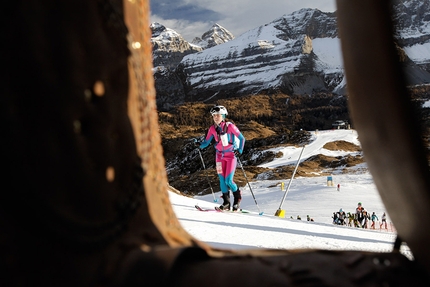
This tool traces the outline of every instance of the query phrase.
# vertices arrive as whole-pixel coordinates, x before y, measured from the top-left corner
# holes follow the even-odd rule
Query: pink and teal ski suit
[[[240,154],[242,154],[245,142],[245,138],[239,130],[233,123],[222,121],[219,126],[213,125],[209,128],[208,132],[204,141],[201,143],[200,148],[203,149],[207,147],[211,142],[213,138],[216,142],[215,146],[216,152],[216,159],[215,157],[216,168],[220,182],[220,186],[222,193],[228,193],[230,188],[233,192],[237,192],[238,188],[233,179],[237,164],[237,160],[234,153],[234,150],[238,150]],[[226,132],[228,139],[228,143],[225,147],[222,143],[220,136]],[[239,139],[239,143],[235,142],[235,138]]]

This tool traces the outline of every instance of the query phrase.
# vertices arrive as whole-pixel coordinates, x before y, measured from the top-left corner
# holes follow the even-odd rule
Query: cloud
[[[187,20],[177,19],[164,19],[156,15],[151,15],[151,22],[157,22],[163,25],[168,28],[172,29],[179,33],[185,39],[190,42],[196,37],[201,37],[203,33],[210,29],[213,23],[199,21],[193,22]]]
[[[221,15],[213,10],[205,8],[197,4],[186,3],[186,1],[166,0],[161,1],[157,0],[158,1],[151,1],[150,8],[151,6],[151,14],[156,15],[159,17],[166,19],[170,19],[185,20],[190,22],[217,21]]]
[[[151,0],[151,22],[158,22],[180,33],[186,40],[190,41],[196,37],[200,37],[205,32],[216,22],[234,34],[236,37],[245,32],[270,22],[292,12],[305,8],[316,8],[326,12],[331,12],[335,11],[335,0],[275,0],[259,1],[249,0],[215,0]]]
[[[304,8],[317,8],[323,11],[329,11],[331,12],[335,10],[334,4],[334,0],[288,0],[290,1],[280,0],[257,1],[243,0],[234,1],[228,0],[220,0],[216,1],[208,1],[208,8],[211,9],[224,16],[218,23],[223,26],[236,36],[238,36],[247,31],[268,23],[285,15]],[[207,0],[199,0],[203,2]]]

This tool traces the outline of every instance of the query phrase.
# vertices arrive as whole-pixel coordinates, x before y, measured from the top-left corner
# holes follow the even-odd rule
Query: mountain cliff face
[[[399,45],[403,47],[409,58],[420,67],[428,72],[430,71],[430,4],[430,0],[415,0],[403,1],[397,0],[395,6],[396,15],[394,19],[397,27],[396,35]]]
[[[287,93],[295,92],[306,93],[311,93],[317,89],[321,90],[325,89],[326,76],[323,71],[329,65],[332,69],[331,74],[336,74],[336,67],[341,74],[340,65],[330,65],[320,59],[314,51],[312,39],[313,35],[325,35],[327,39],[337,41],[336,23],[334,15],[311,9],[303,9],[245,33],[233,40],[192,55],[185,56],[177,68],[177,72],[185,81],[186,101],[203,101],[209,98],[223,98],[238,95],[253,94],[265,91],[272,92],[281,91]],[[327,81],[332,81],[337,76],[331,78]]]
[[[157,96],[157,105],[160,110],[167,110],[174,104],[192,101],[215,101],[219,99],[259,93],[271,94],[281,92],[287,94],[302,94],[309,95],[320,92],[329,92],[344,95],[346,82],[344,78],[340,45],[337,30],[336,14],[322,12],[316,9],[302,9],[251,30],[235,38],[218,24],[202,36],[202,40],[195,39],[194,44],[183,43],[180,36],[171,37],[175,43],[161,45],[154,37],[154,31],[158,30],[153,28],[154,59]],[[402,60],[410,84],[430,83],[429,63],[430,59],[430,17],[428,13],[430,0],[398,0],[395,5],[395,22],[397,26],[396,38],[399,45],[399,54],[403,55]],[[184,49],[175,52],[170,52],[167,48],[180,47]],[[173,34],[169,29],[165,28],[164,33]],[[181,54],[183,57],[178,63]],[[160,58],[167,59],[162,62]],[[162,51],[159,47],[165,47]]]
[[[430,1],[417,0],[401,1],[397,0],[395,6],[396,14],[394,18],[397,28],[396,36],[402,46],[412,46],[416,44],[422,45],[430,40]]]
[[[158,23],[152,23],[150,26],[152,33],[151,41],[153,48],[153,64],[156,68],[160,66],[173,69],[179,64],[183,57],[189,54],[198,52],[203,50],[201,47],[188,43],[180,34],[175,31],[164,26]]]
[[[204,49],[210,48],[227,42],[234,39],[234,36],[226,29],[217,23],[213,25],[211,29],[206,32],[202,35],[202,38],[197,37],[191,42],[194,44],[203,48]]]
[[[214,24],[212,28],[203,34],[201,38],[195,38],[192,43],[187,42],[179,33],[158,23],[152,23],[150,27],[152,31],[152,36],[151,40],[153,48],[153,63],[154,67],[153,71],[155,82],[155,87],[157,94],[157,110],[164,111],[170,110],[174,106],[185,102],[185,81],[177,71],[177,67],[185,56],[199,52],[203,50],[232,40],[235,37],[227,30],[218,24]]]

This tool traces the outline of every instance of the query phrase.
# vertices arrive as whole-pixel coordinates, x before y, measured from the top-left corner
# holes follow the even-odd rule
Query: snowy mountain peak
[[[276,28],[284,32],[287,36],[292,37],[303,34],[308,35],[311,39],[318,38],[332,38],[337,37],[337,21],[335,13],[323,12],[317,9],[304,8],[287,15],[284,15],[280,18],[275,20],[272,22]]]
[[[303,9],[295,13],[284,16],[267,24],[248,31],[226,43],[212,47],[201,52],[188,55],[183,59],[178,67],[178,72],[187,78],[186,87],[189,92],[187,98],[191,101],[202,101],[214,95],[220,98],[265,92],[279,91],[289,94],[310,94],[316,91],[323,91],[332,90],[342,83],[342,76],[339,40],[337,34],[336,18],[332,14],[313,9]]]
[[[199,46],[192,45],[188,42],[178,33],[174,30],[166,27],[159,23],[153,22],[150,26],[152,33],[151,41],[153,48],[153,61],[154,67],[162,66],[167,67],[173,68],[177,66],[184,56],[188,54],[197,52],[202,50]]]
[[[214,47],[214,46],[222,44],[234,39],[234,35],[226,29],[217,23],[215,23],[208,31],[203,34],[201,38],[196,37],[192,42],[192,43],[201,47],[205,49],[208,48]]]
[[[155,42],[162,42],[166,44],[167,44],[172,41],[177,42],[184,42],[188,43],[188,42],[184,40],[182,36],[174,30],[170,29],[159,23],[152,23],[150,26],[152,33],[151,41],[154,43]],[[158,48],[162,48],[167,46],[169,45],[160,45],[162,46]]]
[[[158,37],[162,32],[166,30],[166,27],[159,23],[155,22],[150,24],[150,28],[152,32],[152,37]]]

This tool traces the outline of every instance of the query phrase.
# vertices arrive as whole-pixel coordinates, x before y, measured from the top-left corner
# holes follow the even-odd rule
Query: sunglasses
[[[211,113],[215,112],[219,112],[220,110],[220,108],[218,107],[213,107],[210,111]]]

